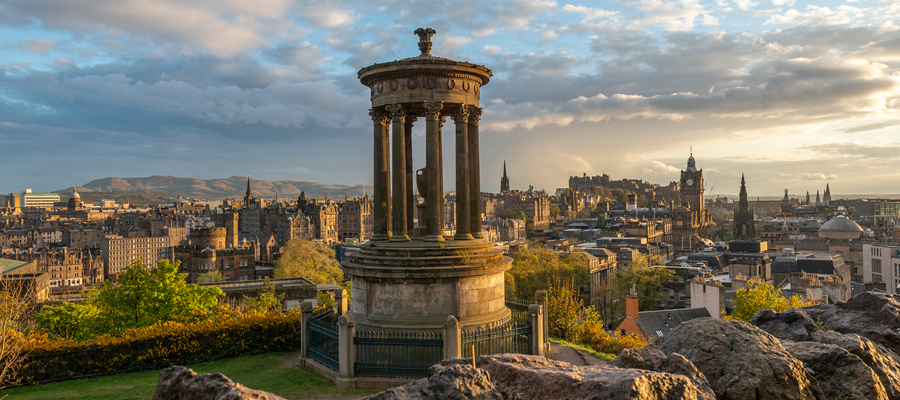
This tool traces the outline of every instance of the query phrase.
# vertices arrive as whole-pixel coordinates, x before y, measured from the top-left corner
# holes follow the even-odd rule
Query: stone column
[[[407,231],[412,234],[415,227],[416,209],[418,201],[413,184],[413,177],[414,173],[412,159],[412,128],[417,119],[416,117],[407,116],[404,131],[405,132],[406,156],[406,186],[408,195],[407,206]]]
[[[424,105],[426,120],[426,144],[425,191],[424,195],[426,202],[426,241],[443,241],[443,191],[442,178],[441,127],[442,117],[439,112],[443,106],[442,102],[426,103]]]
[[[533,304],[528,306],[528,311],[527,313],[531,328],[531,334],[530,339],[532,355],[544,356],[545,352],[543,336],[543,324],[542,320],[544,317],[543,308],[539,305]]]
[[[470,227],[473,237],[477,239],[483,239],[484,236],[481,230],[482,225],[481,204],[480,179],[479,130],[479,123],[482,112],[482,109],[476,106],[468,106],[469,110],[468,129],[469,172],[469,210],[471,217]]]
[[[535,293],[535,303],[541,306],[544,311],[543,326],[543,339],[545,346],[549,347],[549,320],[548,315],[549,313],[547,305],[547,290],[537,290]]]
[[[373,207],[374,229],[372,240],[377,241],[387,240],[391,237],[390,227],[391,223],[390,208],[390,185],[388,124],[390,119],[382,109],[371,109],[369,113],[373,121],[374,127],[374,186]]]
[[[444,341],[444,359],[457,358],[462,357],[462,349],[461,332],[462,326],[454,316],[450,315],[447,319],[444,329],[443,335]]]
[[[467,106],[461,105],[458,111],[453,117],[456,129],[456,231],[455,240],[469,240],[473,239],[470,228],[471,218],[469,207],[470,201],[469,190],[470,186],[469,161],[469,149],[468,126],[469,110]]]
[[[338,320],[338,327],[339,347],[338,351],[339,371],[339,382],[341,379],[348,380],[354,377],[355,352],[355,347],[354,343],[355,329],[356,324],[351,314],[341,316]]]
[[[393,175],[392,190],[392,234],[391,241],[410,241],[407,232],[407,204],[408,198],[407,191],[406,154],[406,136],[404,132],[406,115],[401,104],[393,104],[385,107],[391,116],[392,126],[392,171]]]
[[[308,356],[309,336],[308,321],[312,318],[312,314],[314,307],[312,300],[305,300],[300,304],[301,314],[301,352],[300,356],[301,360],[305,360]]]
[[[339,288],[335,290],[336,314],[339,316],[346,314],[348,307],[348,297],[346,292],[343,288]]]

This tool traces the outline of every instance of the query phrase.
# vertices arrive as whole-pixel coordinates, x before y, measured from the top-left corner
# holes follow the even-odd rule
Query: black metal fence
[[[513,312],[520,311],[524,312],[527,311],[529,303],[527,300],[511,297],[507,296],[505,299],[505,303],[507,307]]]
[[[314,317],[309,319],[307,326],[309,334],[308,356],[326,366],[334,370],[339,370],[339,363],[338,359],[339,345],[338,326]]]
[[[531,327],[524,313],[513,310],[512,318],[507,322],[488,326],[481,328],[465,329],[461,332],[462,340],[462,357],[472,357],[473,347],[475,355],[481,355],[509,353],[531,354],[530,341]]]
[[[427,377],[430,367],[443,359],[443,335],[439,332],[399,332],[377,331],[357,331],[354,340],[356,348],[356,362],[354,366],[355,376],[416,378]]]

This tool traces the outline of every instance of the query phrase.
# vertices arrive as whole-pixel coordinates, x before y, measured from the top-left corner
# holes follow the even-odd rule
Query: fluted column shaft
[[[482,109],[476,106],[468,106],[469,110],[468,126],[469,176],[469,201],[470,227],[473,237],[477,239],[483,238],[484,236],[481,230],[482,225],[480,180],[479,128],[479,125]]]
[[[425,184],[426,190],[424,194],[426,202],[426,241],[443,241],[443,199],[441,139],[441,127],[442,117],[439,113],[444,103],[440,102],[426,103],[424,105],[426,120],[426,167]]]
[[[469,109],[463,104],[453,117],[455,122],[456,134],[456,231],[455,240],[467,240],[472,239],[471,228],[470,198],[469,193],[470,188],[469,159],[468,115]]]
[[[418,203],[413,184],[413,177],[414,173],[412,159],[412,129],[414,122],[418,119],[415,117],[407,116],[404,131],[405,135],[406,155],[406,175],[407,201],[406,207],[407,211],[407,230],[411,233],[415,227],[415,219],[416,207]]]
[[[387,240],[391,237],[390,227],[391,223],[390,206],[390,196],[389,141],[388,124],[390,120],[384,110],[378,109],[371,109],[369,113],[373,121],[374,132],[374,194],[373,203],[374,230],[372,240]]]
[[[406,115],[403,107],[399,104],[385,106],[391,116],[392,126],[392,171],[393,175],[392,186],[392,234],[391,241],[410,241],[407,232],[407,204],[408,198],[407,193],[406,152],[406,136],[404,132]]]

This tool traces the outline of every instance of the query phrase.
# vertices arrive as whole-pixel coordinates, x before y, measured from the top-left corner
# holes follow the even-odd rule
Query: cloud
[[[803,149],[810,150],[829,155],[835,156],[856,158],[861,157],[866,158],[867,162],[872,162],[872,159],[893,160],[900,158],[900,143],[869,143],[854,141],[837,141],[824,144],[803,146]]]
[[[120,41],[123,37],[146,38],[153,40],[148,45],[167,43],[180,47],[179,52],[196,52],[221,56],[229,56],[270,44],[273,37],[293,37],[304,31],[295,26],[288,18],[289,3],[285,1],[275,1],[262,3],[246,0],[221,1],[211,2],[195,0],[187,1],[165,0],[148,2],[140,0],[100,0],[85,2],[75,2],[60,0],[37,2],[26,0],[12,0],[5,2],[6,11],[38,21],[43,28],[69,31],[76,34],[86,34]],[[18,25],[24,21],[17,20]]]
[[[856,127],[844,129],[843,131],[846,133],[857,133],[869,131],[882,129],[886,128],[900,125],[900,120],[890,120],[892,121],[887,121],[856,126]]]
[[[56,41],[47,39],[28,39],[28,40],[12,42],[3,42],[3,47],[17,48],[38,54],[44,55],[56,48],[58,44]]]

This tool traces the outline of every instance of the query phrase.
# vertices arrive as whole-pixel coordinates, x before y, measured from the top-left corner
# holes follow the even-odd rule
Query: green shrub
[[[295,351],[300,349],[301,314],[295,311],[284,314],[235,315],[195,324],[168,322],[144,328],[126,330],[119,336],[102,335],[80,343],[70,339],[50,340],[46,333],[34,333],[29,338],[29,355],[19,372],[20,384],[26,385],[96,376],[165,368],[175,364],[182,365],[206,362],[253,353]]]

